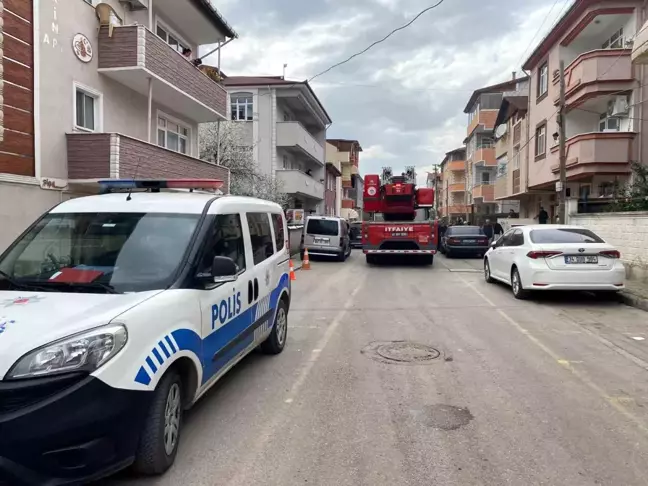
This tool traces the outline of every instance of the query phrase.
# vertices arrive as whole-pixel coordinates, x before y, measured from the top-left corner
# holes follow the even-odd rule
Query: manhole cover
[[[425,364],[440,357],[440,351],[432,347],[418,343],[406,341],[391,341],[387,342],[375,342],[370,344],[363,349],[362,353],[373,359],[386,363],[397,364]]]

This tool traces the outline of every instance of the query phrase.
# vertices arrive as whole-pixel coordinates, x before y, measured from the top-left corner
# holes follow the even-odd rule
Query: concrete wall
[[[648,281],[648,212],[628,212],[620,213],[569,214],[569,224],[581,225],[590,229],[602,237],[607,242],[615,246],[621,253],[623,262],[626,267],[628,278],[637,279]]]

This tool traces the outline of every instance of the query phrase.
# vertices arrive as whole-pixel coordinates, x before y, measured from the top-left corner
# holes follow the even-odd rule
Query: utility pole
[[[557,189],[559,193],[559,224],[566,224],[566,126],[565,88],[564,61],[561,60],[559,68],[560,84],[560,92],[558,121],[559,139],[559,156],[560,178],[559,186]]]
[[[439,202],[438,193],[438,167],[436,164],[434,167],[434,191],[435,213],[435,218],[438,218],[439,212],[439,207],[438,200]]]

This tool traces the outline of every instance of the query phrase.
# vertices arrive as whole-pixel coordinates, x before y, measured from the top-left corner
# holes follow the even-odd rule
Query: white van
[[[350,231],[349,225],[345,219],[339,217],[327,216],[308,216],[303,231],[300,251],[302,260],[306,249],[308,249],[308,255],[330,257],[334,257],[339,261],[343,261],[351,254]]]
[[[152,188],[154,192],[113,193],[69,200],[60,204],[36,221],[0,258],[0,484],[47,484],[86,483],[133,464],[140,473],[160,474],[174,462],[182,429],[183,411],[193,405],[217,380],[257,346],[270,355],[280,353],[285,347],[291,294],[287,225],[280,205],[251,198],[182,192],[155,192],[172,184],[168,181],[104,181],[104,187]]]

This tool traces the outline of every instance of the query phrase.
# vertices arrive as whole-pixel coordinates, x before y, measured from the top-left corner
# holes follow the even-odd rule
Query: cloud
[[[332,138],[358,139],[365,150],[360,157],[360,173],[379,173],[383,165],[391,165],[395,173],[410,165],[415,165],[420,178],[425,178],[425,171],[442,161],[445,152],[461,146],[466,133],[467,117],[462,112],[473,90],[509,79],[513,70],[521,74],[521,64],[572,1],[560,0],[555,4],[542,0],[446,0],[442,5],[426,13],[410,27],[395,34],[366,53],[314,80],[313,88],[333,119],[328,135]],[[434,2],[429,0],[244,0],[219,2],[215,0],[217,6],[241,37],[224,48],[222,55],[222,68],[227,74],[281,75],[283,63],[287,63],[287,78],[300,80],[307,79],[355,53],[409,20],[419,11]]]

